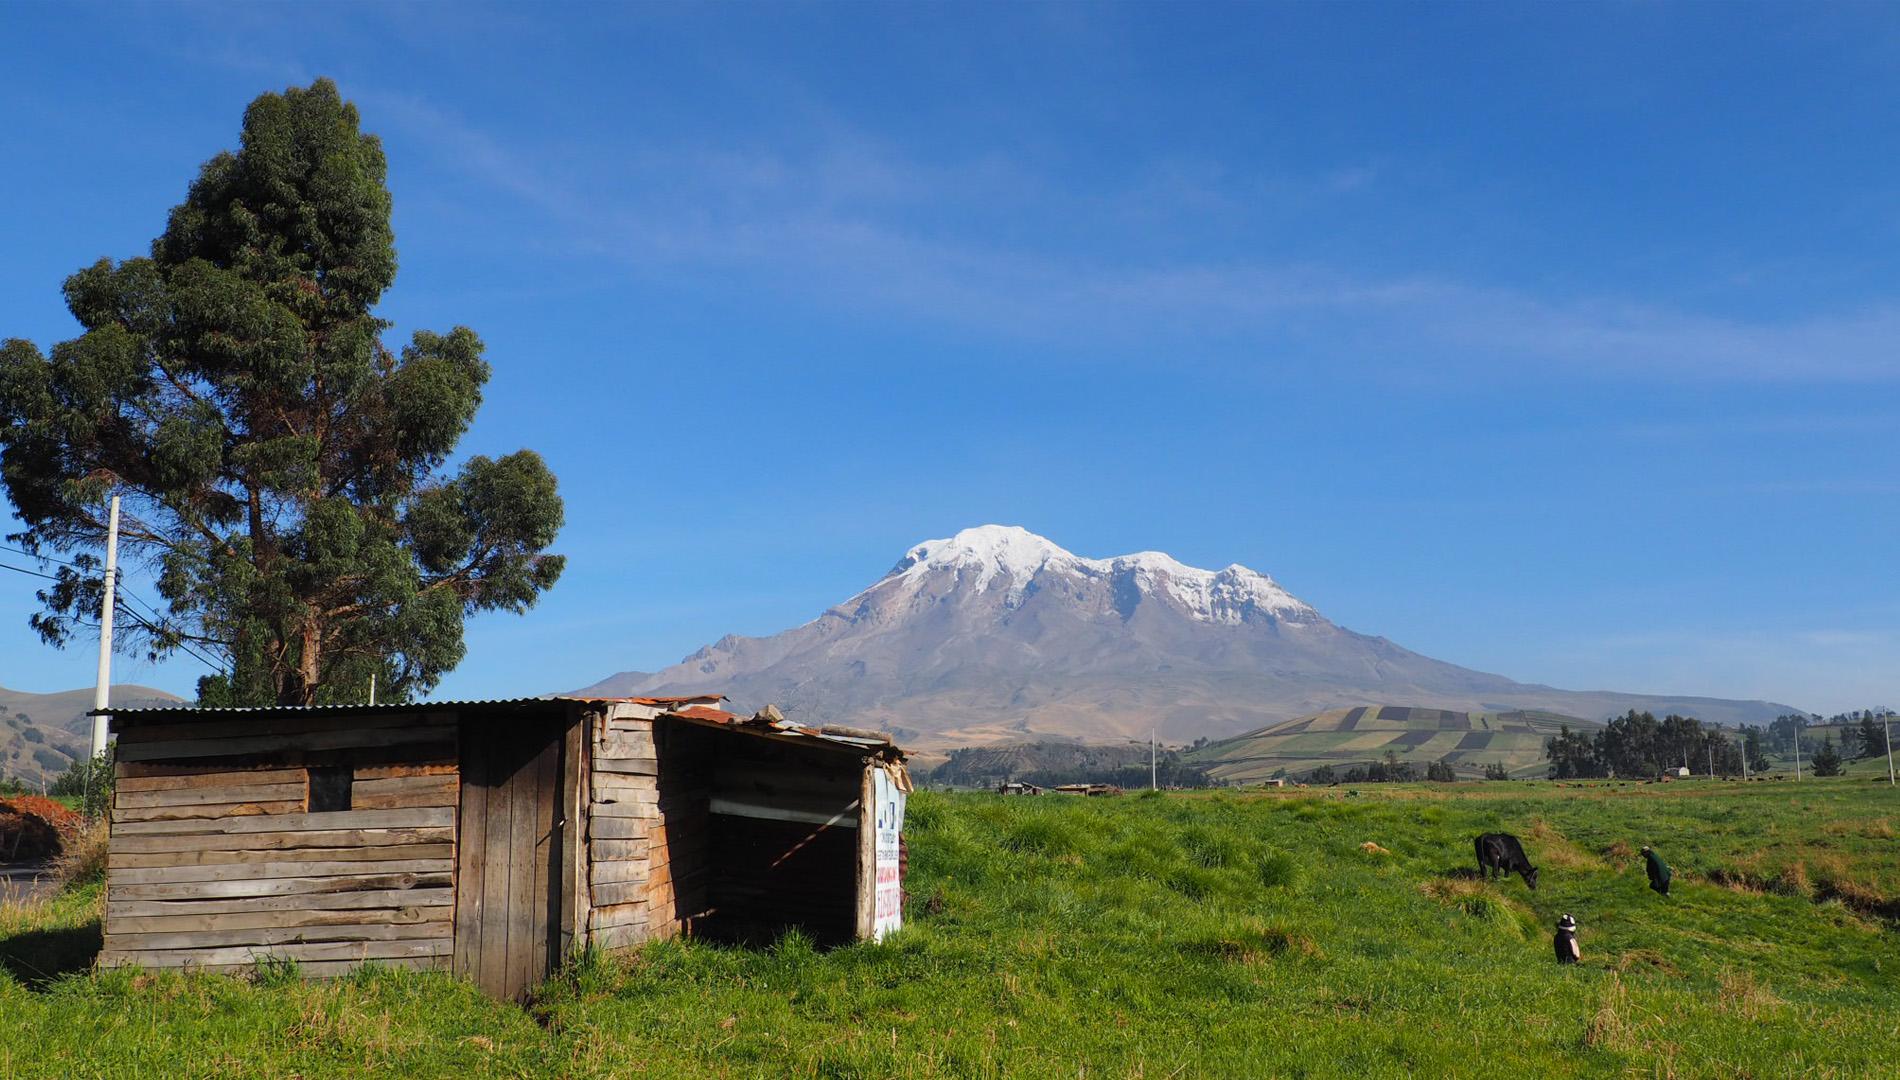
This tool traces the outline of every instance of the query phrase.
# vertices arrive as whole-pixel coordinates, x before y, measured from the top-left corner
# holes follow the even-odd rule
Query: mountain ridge
[[[720,691],[744,709],[774,703],[796,720],[884,727],[917,747],[973,745],[1030,738],[1145,738],[1151,727],[1176,740],[1228,737],[1281,720],[1368,702],[1395,702],[1461,711],[1541,710],[1595,718],[1631,708],[1692,713],[1719,724],[1764,720],[1791,709],[1774,703],[1691,696],[1562,690],[1437,661],[1385,639],[1339,627],[1268,576],[1235,564],[1215,572],[1185,565],[1159,551],[1086,559],[1018,526],[985,525],[913,546],[875,583],[804,624],[764,638],[727,635],[658,672],[617,674],[578,692],[604,695]]]

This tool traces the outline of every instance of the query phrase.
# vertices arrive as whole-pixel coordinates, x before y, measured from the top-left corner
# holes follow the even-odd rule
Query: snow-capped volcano
[[[907,585],[929,580],[937,570],[951,570],[980,592],[1000,588],[1018,597],[1046,570],[1107,582],[1126,581],[1137,595],[1166,596],[1193,617],[1204,622],[1237,624],[1256,614],[1296,622],[1318,615],[1316,611],[1284,590],[1268,576],[1236,564],[1216,572],[1188,566],[1161,552],[1145,551],[1102,560],[1080,557],[1041,536],[1017,526],[985,525],[961,531],[951,538],[926,541],[910,549],[887,576],[853,601],[881,588]]]
[[[986,525],[915,545],[873,585],[803,625],[763,639],[728,636],[658,673],[623,672],[580,692],[594,694],[720,691],[744,709],[777,703],[792,719],[885,728],[918,747],[950,746],[1038,736],[1098,738],[1145,736],[1152,726],[1169,737],[1223,736],[1337,706],[1404,704],[1459,710],[1539,709],[1597,718],[1628,708],[1683,712],[1722,722],[1771,718],[1787,708],[1770,704],[1557,690],[1457,667],[1336,625],[1266,575],[1236,564],[1210,572],[1153,551],[1102,559],[1082,557],[1022,527]]]

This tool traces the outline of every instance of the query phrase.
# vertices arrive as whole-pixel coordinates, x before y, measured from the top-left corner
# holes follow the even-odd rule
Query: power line
[[[0,569],[10,570],[33,577],[54,581],[61,580],[58,576],[0,562]]]
[[[21,548],[8,545],[0,544],[0,550],[7,551],[70,567],[78,568],[78,564],[72,561]]]

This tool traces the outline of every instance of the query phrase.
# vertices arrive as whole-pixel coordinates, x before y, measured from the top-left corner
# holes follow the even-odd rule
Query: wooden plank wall
[[[118,728],[117,778],[108,866],[102,964],[242,971],[266,956],[296,959],[306,975],[333,975],[370,959],[393,967],[447,967],[452,946],[457,779],[453,715],[422,713],[330,718],[273,719],[266,735],[255,720],[125,723]],[[322,813],[308,812],[308,767],[350,766],[351,810]]]
[[[679,722],[623,718],[593,723],[594,743],[589,779],[587,863],[589,908],[586,923],[591,944],[614,949],[680,933],[705,906],[710,876],[707,853],[711,840],[708,816],[710,754],[719,734]]]
[[[649,895],[652,872],[650,834],[658,823],[658,757],[651,720],[597,717],[590,722],[594,746],[587,778],[590,800],[587,817],[588,935],[593,945],[613,948],[644,941],[649,935]]]

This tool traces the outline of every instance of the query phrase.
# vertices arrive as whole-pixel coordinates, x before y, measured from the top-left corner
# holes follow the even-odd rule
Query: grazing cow
[[[1520,874],[1530,890],[1537,888],[1538,870],[1530,864],[1518,839],[1514,835],[1505,833],[1485,833],[1476,838],[1475,847],[1481,875],[1490,880],[1493,871],[1502,876],[1512,873]]]
[[[1646,872],[1651,889],[1663,896],[1668,896],[1672,875],[1671,869],[1651,847],[1643,846],[1641,851],[1646,861]]]

